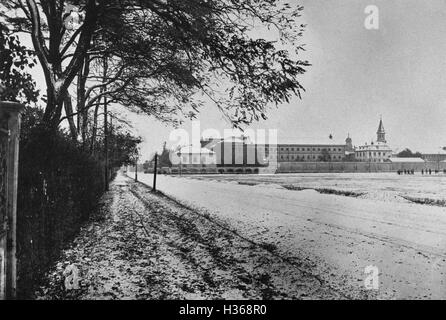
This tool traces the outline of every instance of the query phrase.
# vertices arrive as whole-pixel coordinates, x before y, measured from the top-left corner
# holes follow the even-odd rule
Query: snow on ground
[[[46,283],[36,293],[36,299],[308,299],[339,299],[347,297],[316,276],[311,274],[299,263],[283,258],[275,252],[275,247],[268,242],[256,243],[232,231],[231,226],[220,220],[215,220],[204,212],[191,210],[162,195],[153,193],[143,184],[133,182],[119,174],[111,186],[111,191],[104,196],[102,208],[81,231],[79,235],[63,253],[47,276]],[[73,264],[80,272],[80,290],[66,290],[64,271]]]
[[[301,175],[239,176],[173,177],[158,175],[157,189],[182,203],[209,214],[212,219],[223,222],[242,236],[266,247],[274,248],[274,252],[283,259],[308,271],[348,297],[355,298],[403,298],[446,299],[446,208],[411,203],[400,196],[424,197],[443,199],[446,183],[446,176],[399,176],[395,174],[299,174]],[[365,268],[370,265],[378,267],[380,286],[378,291],[368,291],[368,295],[364,295]],[[351,197],[329,194],[322,194],[313,190],[289,190],[282,185],[291,185],[304,188],[331,189],[365,193],[360,197]],[[139,179],[148,185],[152,185],[152,175],[140,174]]]
[[[300,188],[324,188],[342,191],[350,191],[359,193],[363,193],[362,198],[369,199],[375,199],[396,202],[409,202],[404,197],[419,199],[425,198],[446,201],[446,175],[442,173],[429,175],[422,175],[418,172],[414,175],[397,175],[397,173],[306,173],[286,174],[264,175],[220,175],[190,176],[190,178],[208,180],[237,182],[244,184],[272,184],[278,186],[292,186]]]

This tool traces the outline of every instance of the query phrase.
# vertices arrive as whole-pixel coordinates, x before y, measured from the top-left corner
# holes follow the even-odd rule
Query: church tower
[[[379,142],[386,143],[385,134],[384,125],[383,127],[382,117],[380,120],[378,129],[377,134],[377,142]]]
[[[351,138],[348,133],[348,136],[345,141],[346,143],[346,151],[353,151],[352,139]]]

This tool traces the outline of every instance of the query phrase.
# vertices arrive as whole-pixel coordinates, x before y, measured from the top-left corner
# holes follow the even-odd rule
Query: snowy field
[[[417,175],[400,176],[392,174],[303,174],[260,176],[243,175],[231,176],[180,177],[158,176],[157,189],[182,203],[208,213],[212,218],[224,223],[243,236],[271,247],[282,257],[300,265],[350,297],[357,298],[395,298],[446,299],[446,209],[440,205],[430,205],[414,203],[402,197],[444,199],[446,176],[440,175],[425,176]],[[379,269],[379,290],[367,290],[368,295],[364,295],[365,268],[373,265]],[[359,193],[352,196],[328,194],[322,189],[341,190]],[[152,185],[152,175],[140,174],[138,179],[148,185]]]
[[[189,176],[189,178],[206,180],[227,181],[233,181],[243,184],[251,185],[264,184],[273,184],[281,186],[296,188],[325,189],[352,192],[356,193],[362,198],[390,201],[407,202],[406,199],[431,199],[446,202],[446,174],[441,173],[429,175],[422,175],[419,172],[414,175],[399,175],[395,173],[319,173],[284,174],[268,175],[219,175]]]

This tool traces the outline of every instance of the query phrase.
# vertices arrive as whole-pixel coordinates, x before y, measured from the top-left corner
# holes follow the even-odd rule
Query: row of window
[[[373,152],[369,151],[367,152],[358,152],[359,157],[366,157],[368,155],[370,158],[373,154],[374,157],[379,156],[379,157],[381,156],[385,156],[389,155],[385,152]]]
[[[367,160],[359,159],[360,162],[383,162],[387,160],[385,159],[371,159]]]
[[[359,146],[358,149],[371,149],[373,148],[378,149],[381,147],[378,145],[375,146],[371,145],[368,145],[364,146]]]
[[[320,151],[325,150],[335,152],[341,152],[343,151],[342,148],[319,148],[321,147],[315,148],[316,147],[310,148],[294,148],[282,147],[281,146],[280,151]]]
[[[319,156],[313,155],[305,155],[301,157],[292,155],[288,156],[289,155],[281,155],[280,158],[282,160],[293,160],[297,161],[302,160],[300,161],[311,160],[318,160],[319,158]],[[328,156],[329,159],[336,160],[342,160],[342,156],[332,155],[333,156]]]

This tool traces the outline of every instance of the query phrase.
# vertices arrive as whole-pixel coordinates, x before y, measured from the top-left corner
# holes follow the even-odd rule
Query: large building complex
[[[415,157],[410,158],[398,157],[397,150],[393,153],[386,139],[386,133],[382,119],[380,119],[375,141],[354,147],[349,133],[344,142],[337,142],[331,134],[325,139],[309,141],[302,137],[298,143],[291,143],[263,144],[254,143],[246,136],[235,137],[202,139],[200,146],[186,146],[175,150],[179,160],[172,168],[172,172],[197,173],[276,173],[299,172],[384,172],[406,170],[441,170],[446,169],[446,152],[445,148],[422,153],[419,158]]]
[[[250,142],[248,136],[221,138],[213,138],[201,139],[201,146],[195,147],[188,146],[180,149],[178,155],[181,160],[181,165],[185,167],[203,167],[211,166],[219,168],[249,168],[286,165],[287,166],[300,162],[311,163],[363,162],[374,163],[389,163],[392,156],[392,150],[387,143],[385,130],[382,119],[380,119],[376,141],[356,147],[352,143],[352,138],[348,135],[344,142],[336,142],[330,134],[326,140],[322,139],[315,141],[302,141],[298,143],[258,144]]]
[[[331,137],[324,142],[280,144],[260,144],[250,143],[248,139],[243,137],[233,137],[225,139],[202,139],[201,146],[215,152],[217,166],[264,166],[274,162],[336,162],[345,161],[348,156],[354,153],[352,144],[352,140],[349,136],[344,143],[335,142]]]

